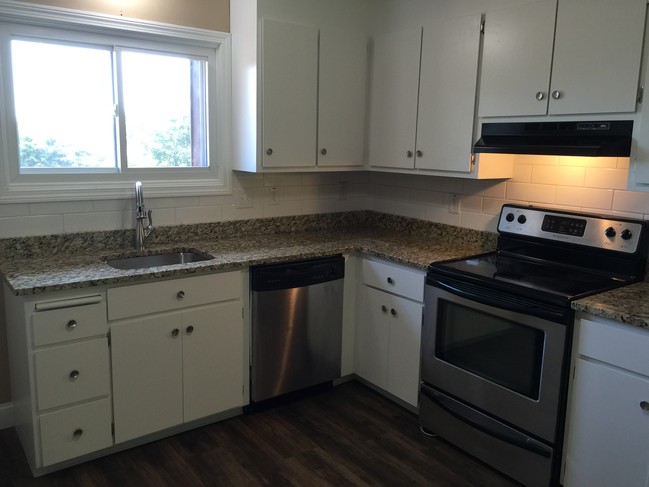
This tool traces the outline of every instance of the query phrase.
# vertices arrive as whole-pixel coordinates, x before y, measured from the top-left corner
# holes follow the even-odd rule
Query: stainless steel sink
[[[130,256],[117,258],[111,258],[104,260],[108,265],[116,269],[127,270],[157,267],[198,262],[213,259],[213,256],[206,253],[194,250],[185,251],[171,252],[158,254]]]

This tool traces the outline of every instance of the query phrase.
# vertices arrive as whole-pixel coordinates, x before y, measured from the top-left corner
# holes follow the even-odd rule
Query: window
[[[149,195],[213,194],[228,191],[225,163],[229,158],[228,35],[216,32],[120,19],[103,15],[79,14],[48,7],[10,4],[0,1],[0,17],[10,21],[0,22],[0,93],[3,109],[0,114],[0,201],[40,201],[131,196],[134,180],[144,180]],[[47,26],[42,26],[44,10],[47,14]]]

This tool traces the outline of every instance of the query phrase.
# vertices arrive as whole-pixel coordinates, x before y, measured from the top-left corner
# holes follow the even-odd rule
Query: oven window
[[[535,400],[539,399],[540,380],[545,338],[544,332],[534,328],[468,307],[440,299],[435,353],[436,357],[478,376]]]

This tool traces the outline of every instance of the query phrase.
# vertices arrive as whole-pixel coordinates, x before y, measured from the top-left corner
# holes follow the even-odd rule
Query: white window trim
[[[86,175],[73,175],[64,182],[50,182],[37,178],[14,177],[10,161],[17,158],[15,143],[8,142],[16,137],[11,133],[7,122],[11,108],[4,103],[5,109],[0,112],[0,203],[7,203],[112,199],[132,196],[134,180],[139,179],[144,183],[147,196],[198,196],[231,193],[230,171],[231,151],[231,63],[230,34],[222,32],[127,18],[111,15],[32,4],[10,0],[0,0],[0,18],[3,24],[20,24],[94,34],[126,37],[139,40],[189,45],[214,49],[216,74],[208,83],[215,83],[217,109],[212,111],[209,125],[218,127],[215,134],[216,148],[211,148],[210,160],[215,166],[215,170],[197,172],[196,178],[177,180],[169,177],[170,172],[161,177],[149,171],[128,171],[129,179],[105,180]],[[6,97],[2,58],[7,53],[0,53],[0,96]]]

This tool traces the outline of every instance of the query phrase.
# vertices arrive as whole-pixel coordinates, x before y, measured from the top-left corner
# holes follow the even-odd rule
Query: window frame
[[[0,0],[0,96],[2,100],[0,111],[0,203],[11,202],[60,201],[112,199],[132,196],[134,181],[139,180],[144,182],[148,196],[189,196],[230,194],[231,129],[230,78],[231,71],[230,48],[230,34],[221,32],[126,18],[109,15],[4,0]],[[24,38],[30,36],[63,41],[95,44],[167,52],[176,52],[208,59],[207,70],[207,136],[209,168],[131,168],[126,171],[86,170],[82,173],[72,173],[68,170],[19,171],[17,129],[15,120],[11,70],[10,41],[13,35]]]

